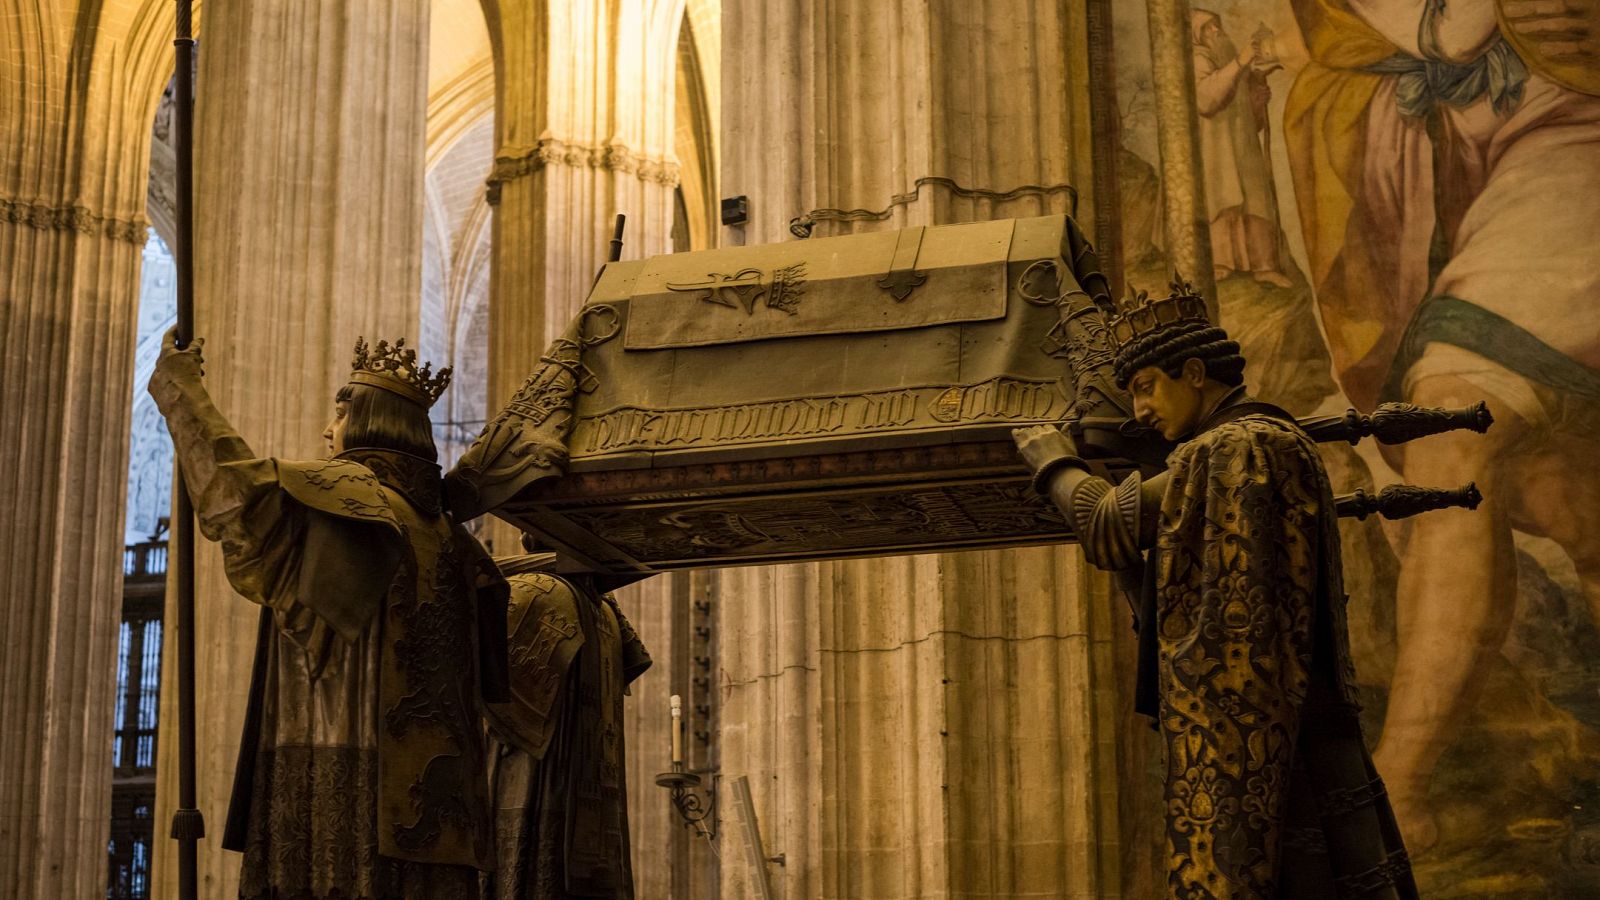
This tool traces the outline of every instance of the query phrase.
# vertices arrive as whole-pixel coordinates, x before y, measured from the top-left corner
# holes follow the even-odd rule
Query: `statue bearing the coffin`
[[[403,343],[358,344],[348,384],[334,398],[326,458],[302,461],[258,457],[215,408],[201,380],[201,340],[180,351],[169,333],[149,387],[168,424],[203,536],[220,543],[228,578],[236,591],[262,608],[246,725],[223,846],[243,853],[241,898],[477,898],[481,872],[493,868],[494,854],[481,722],[482,701],[505,696],[506,584],[484,549],[445,512],[428,410],[449,381],[448,369],[435,374]]]
[[[1084,311],[1107,336],[1114,385],[1128,392],[1134,421],[1175,444],[1156,475],[1136,471],[1116,483],[1093,473],[1074,437],[1051,425],[1016,430],[1016,439],[1038,487],[1064,512],[1091,564],[1118,572],[1137,598],[1138,660],[1137,711],[1153,718],[1163,738],[1169,897],[1415,897],[1416,887],[1380,780],[1363,743],[1348,643],[1335,499],[1314,441],[1286,412],[1248,396],[1238,345],[1207,320],[1204,302],[1181,281],[1167,298],[1145,299],[1108,321],[1093,307]]]
[[[629,900],[634,896],[628,821],[623,701],[629,685],[652,664],[647,651],[613,597],[603,592],[592,575],[559,576],[552,573],[553,554],[533,554],[498,561],[511,587],[508,629],[511,665],[510,697],[488,708],[491,791],[495,805],[498,866],[487,900],[564,900],[575,897]]]

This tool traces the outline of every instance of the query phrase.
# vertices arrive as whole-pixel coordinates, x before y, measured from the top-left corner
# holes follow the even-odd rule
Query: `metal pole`
[[[204,817],[197,807],[196,772],[194,627],[194,509],[181,472],[175,472],[176,509],[171,535],[175,546],[179,733],[179,796],[171,827],[171,836],[179,842],[179,900],[198,900],[197,843],[205,834]],[[176,165],[176,222],[177,346],[185,348],[194,336],[193,218],[192,161],[193,145],[194,41],[192,35],[192,0],[177,0],[174,86]]]
[[[615,218],[613,235],[611,239],[609,248],[608,261],[619,261],[623,247],[623,236],[625,224],[625,214],[618,213]]]

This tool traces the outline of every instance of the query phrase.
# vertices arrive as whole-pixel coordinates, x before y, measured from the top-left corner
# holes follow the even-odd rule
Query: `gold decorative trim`
[[[87,236],[100,235],[140,245],[146,243],[149,224],[146,220],[125,220],[97,215],[82,206],[52,207],[38,204],[0,199],[0,222],[23,225],[42,230],[71,230]]]
[[[606,169],[622,174],[631,174],[646,182],[676,188],[680,182],[680,166],[675,160],[643,156],[624,145],[616,143],[593,145],[564,141],[551,137],[544,137],[532,148],[504,148],[496,156],[487,184],[489,203],[498,203],[500,188],[504,183],[534,174],[550,165],[561,165],[570,167]]]

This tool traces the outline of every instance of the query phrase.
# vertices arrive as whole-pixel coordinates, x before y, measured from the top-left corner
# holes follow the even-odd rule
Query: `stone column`
[[[0,135],[0,343],[0,537],[0,785],[0,884],[8,897],[29,898],[91,897],[105,895],[113,722],[132,372],[151,122],[170,67],[171,3],[127,3],[0,4]]]
[[[675,91],[679,28],[684,18],[684,0],[651,3],[643,0],[514,3],[484,0],[497,74],[495,163],[489,180],[489,200],[494,206],[490,295],[489,410],[497,409],[532,370],[548,341],[560,332],[582,304],[607,253],[615,214],[627,215],[624,259],[669,253],[678,162],[673,156]],[[669,768],[667,695],[682,691],[687,661],[672,648],[686,639],[687,616],[675,613],[673,594],[688,597],[688,576],[661,576],[618,592],[619,600],[653,655],[656,665],[635,684],[628,702],[628,777],[637,889],[641,897],[667,896],[673,875],[667,861],[687,838],[652,776]],[[498,547],[515,546],[516,536],[508,526],[492,522],[488,532]]]
[[[605,260],[615,213],[628,216],[625,259],[668,253],[678,167],[672,152],[677,27],[682,17],[682,1],[653,4],[644,0],[507,3],[485,0],[497,70],[496,153],[489,184],[489,201],[495,206],[491,284],[490,409],[497,409],[534,367],[549,338],[558,335],[585,300],[598,268]]]
[[[207,340],[207,384],[219,407],[258,454],[302,458],[324,454],[320,435],[331,413],[334,394],[346,381],[355,337],[417,339],[429,5],[425,0],[327,0],[319,3],[216,4],[207,8],[198,81],[196,164],[196,331]],[[259,608],[231,592],[215,546],[203,541],[197,549],[198,793],[209,831],[201,845],[200,896],[235,896],[240,857],[219,848],[245,705]],[[157,834],[162,836],[176,796],[175,731],[164,729],[160,744]],[[153,896],[172,896],[176,888],[174,843],[158,839]],[[175,722],[175,679],[163,679],[163,722]]]
[[[767,869],[780,897],[1121,896],[1115,738],[1123,718],[1114,671],[1113,632],[1126,627],[1100,579],[1086,579],[1076,550],[1060,547],[724,571],[718,576],[722,767],[725,778],[749,775],[767,856],[785,856]],[[820,235],[1068,211],[1076,187],[1080,223],[1094,227],[1098,184],[1093,176],[1088,27],[1084,6],[1035,0],[997,0],[818,5],[800,0],[763,0],[724,7],[723,194],[749,196],[751,224],[723,231],[726,244],[787,240],[791,217],[809,218]],[[722,845],[724,896],[747,896],[752,875],[736,833]],[[874,212],[842,219],[832,209]]]
[[[1175,268],[1202,293],[1214,322],[1217,316],[1217,299],[1198,133],[1198,111],[1195,98],[1191,6],[1188,0],[1147,0],[1151,49],[1151,68],[1157,115],[1157,131],[1164,202],[1164,232],[1169,256]]]

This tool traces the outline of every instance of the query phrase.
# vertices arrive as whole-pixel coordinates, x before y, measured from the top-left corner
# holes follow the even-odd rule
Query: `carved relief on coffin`
[[[806,266],[804,262],[774,269],[769,276],[759,268],[746,268],[732,274],[709,273],[704,280],[692,282],[667,282],[668,291],[697,294],[697,299],[718,306],[743,310],[748,316],[753,314],[758,300],[765,296],[766,307],[791,315],[797,315],[805,281]]]
[[[710,504],[667,512],[646,509],[574,510],[565,513],[570,521],[638,559],[677,560],[712,557],[769,555],[797,552],[851,551],[870,547],[894,547],[924,541],[931,534],[952,539],[998,539],[1065,532],[1065,520],[1020,482],[1016,484],[977,483],[940,486],[911,491],[816,498],[782,497],[744,503]]]

